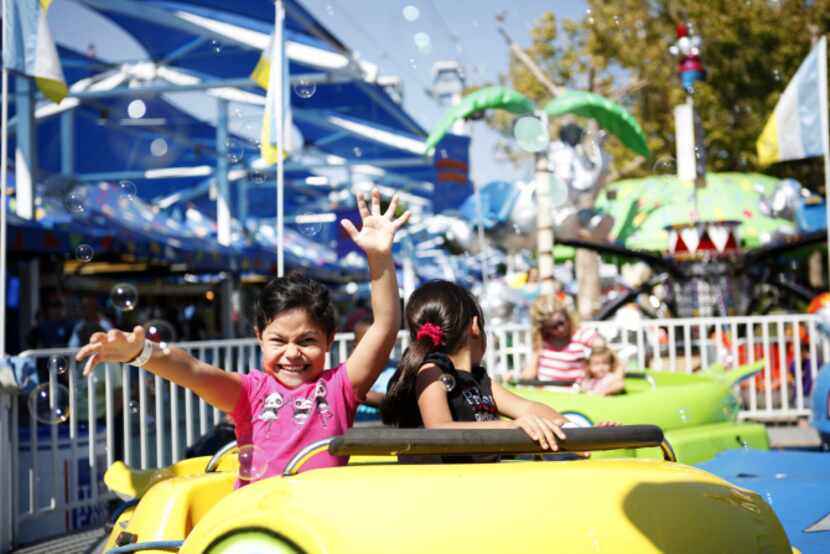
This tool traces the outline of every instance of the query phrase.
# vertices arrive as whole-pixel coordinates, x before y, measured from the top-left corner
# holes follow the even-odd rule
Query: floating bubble
[[[415,59],[414,58],[410,58],[409,61],[410,68],[414,70],[417,69],[417,64]]]
[[[153,140],[150,145],[150,150],[153,155],[157,157],[161,157],[165,155],[168,151],[168,146],[167,141],[163,138],[160,137]]]
[[[164,355],[169,355],[170,353],[170,349],[168,343],[164,342],[159,342],[159,346],[161,350]]]
[[[76,259],[82,262],[89,262],[93,259],[94,253],[93,248],[88,244],[83,243],[78,245],[75,250]]]
[[[304,79],[300,79],[294,82],[292,87],[295,94],[301,98],[306,99],[310,98],[315,94],[316,90],[316,84],[309,80]]]
[[[361,148],[358,147],[354,147],[352,151],[355,157],[362,157],[363,154]]]
[[[787,474],[785,473],[777,473],[773,476],[778,480],[785,479],[787,478]]]
[[[159,343],[175,342],[177,337],[174,327],[167,321],[160,319],[155,319],[147,322],[144,326],[147,339]]]
[[[120,197],[126,200],[130,201],[134,199],[137,191],[136,186],[132,181],[127,180],[119,181],[118,185]]]
[[[767,491],[765,494],[765,498],[767,502],[770,506],[773,506],[773,498],[771,492]]]
[[[676,161],[673,157],[669,156],[661,156],[654,162],[653,169],[656,174],[663,175],[672,175],[676,174]]]
[[[413,39],[416,47],[420,53],[425,54],[429,54],[432,49],[430,36],[424,32],[419,32],[414,35]]]
[[[223,48],[223,44],[220,42],[216,40],[211,40],[210,43],[210,47],[212,51],[216,54],[218,54],[222,52]]]
[[[304,235],[310,237],[316,236],[318,234],[322,231],[323,225],[319,218],[319,214],[308,213],[304,213],[297,216],[295,220],[298,226],[298,230]]]
[[[131,101],[128,105],[127,109],[128,115],[132,119],[138,119],[143,117],[146,113],[146,105],[144,101],[140,99],[136,99]]]
[[[258,170],[250,170],[248,176],[249,180],[253,183],[257,184],[261,184],[265,183],[268,179],[267,180],[267,175],[264,171]]]
[[[58,384],[51,389],[48,383],[44,383],[34,388],[29,395],[28,401],[28,405],[30,413],[37,421],[46,424],[55,425],[67,421],[70,415],[69,406],[69,391],[65,386]]]
[[[136,400],[131,400],[128,404],[128,410],[130,414],[135,415],[139,413],[139,404]]]
[[[254,481],[260,479],[266,472],[268,468],[267,457],[262,449],[252,444],[248,444],[239,448],[238,457],[239,464],[238,475],[238,479],[246,481]]]
[[[50,373],[53,372],[57,374],[64,374],[68,370],[69,364],[67,359],[63,356],[54,355],[49,358],[49,365]]]
[[[121,311],[131,311],[137,306],[138,298],[138,293],[135,287],[128,283],[118,283],[111,290],[110,299],[114,307]]]
[[[680,417],[681,422],[685,424],[689,421],[689,416],[688,411],[684,408],[680,408],[678,411],[679,419]]]
[[[455,377],[451,374],[447,373],[443,373],[440,378],[440,381],[445,388],[446,392],[450,392],[454,389],[456,385],[456,381]]]
[[[440,158],[442,159],[446,159],[450,156],[449,155],[446,149],[440,149],[439,154]]]
[[[64,208],[71,214],[82,214],[85,210],[85,197],[79,190],[73,189],[64,196]]]
[[[224,144],[226,151],[226,157],[230,163],[238,163],[244,158],[244,147],[240,140],[230,137],[224,140]]]
[[[419,17],[420,13],[419,9],[415,6],[411,5],[408,5],[403,8],[402,12],[403,16],[406,21],[412,22],[416,21]]]
[[[546,149],[549,142],[548,132],[544,123],[539,118],[532,116],[523,116],[516,121],[513,131],[514,138],[522,149],[529,152],[538,152]]]
[[[326,11],[329,16],[333,16],[335,12],[335,11],[332,5],[328,4],[327,6],[326,4]]]

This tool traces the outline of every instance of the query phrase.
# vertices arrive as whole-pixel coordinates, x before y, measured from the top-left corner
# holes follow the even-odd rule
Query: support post
[[[550,176],[546,151],[542,151],[535,154],[535,172],[536,196],[538,205],[537,218],[537,254],[541,294],[551,294],[555,292],[554,270],[554,235],[552,211],[552,204],[550,192]]]
[[[217,159],[216,183],[218,192],[216,201],[217,213],[217,231],[219,244],[228,247],[231,243],[231,219],[228,174],[228,159],[227,155],[228,143],[228,101],[220,97],[217,101],[217,118],[216,137],[218,154]]]
[[[34,114],[35,108],[34,83],[31,78],[18,74],[15,79],[16,85],[16,133],[17,143],[15,155],[15,211],[19,217],[29,220],[34,218],[34,176],[37,166],[36,131]]]
[[[68,110],[61,113],[61,174],[67,177],[74,177],[76,170],[76,155],[75,110]]]

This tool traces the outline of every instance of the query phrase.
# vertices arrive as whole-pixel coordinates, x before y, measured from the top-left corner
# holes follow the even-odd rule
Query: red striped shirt
[[[585,366],[590,350],[590,342],[597,333],[591,329],[579,328],[574,334],[571,340],[565,347],[557,349],[549,343],[544,343],[538,359],[538,379],[543,380],[567,381],[575,382],[585,376]]]

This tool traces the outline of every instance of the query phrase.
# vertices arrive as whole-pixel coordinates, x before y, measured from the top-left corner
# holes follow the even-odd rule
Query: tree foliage
[[[559,22],[553,12],[544,12],[532,25],[527,52],[557,85],[596,92],[623,103],[636,118],[647,134],[652,157],[625,175],[633,177],[660,171],[660,164],[675,157],[673,108],[687,99],[676,73],[677,61],[667,50],[675,40],[675,25],[684,20],[692,23],[703,40],[701,57],[707,71],[707,80],[697,84],[694,102],[704,124],[708,171],[760,171],[781,176],[792,176],[814,189],[823,188],[823,167],[820,159],[783,163],[765,169],[757,166],[755,143],[782,92],[815,41],[830,28],[830,0],[677,0],[618,0],[614,2],[588,0],[589,8],[580,21],[565,19]],[[541,105],[552,95],[514,55],[502,80]],[[618,171],[629,166],[634,155],[614,140],[608,142]],[[491,113],[487,122],[504,133],[509,133],[512,115]]]

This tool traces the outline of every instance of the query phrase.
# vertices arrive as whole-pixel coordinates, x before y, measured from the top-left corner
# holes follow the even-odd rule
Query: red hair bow
[[[443,336],[443,332],[440,326],[432,323],[426,323],[421,326],[416,335],[416,340],[420,340],[425,337],[429,338],[432,342],[433,346],[437,347],[441,344]]]

